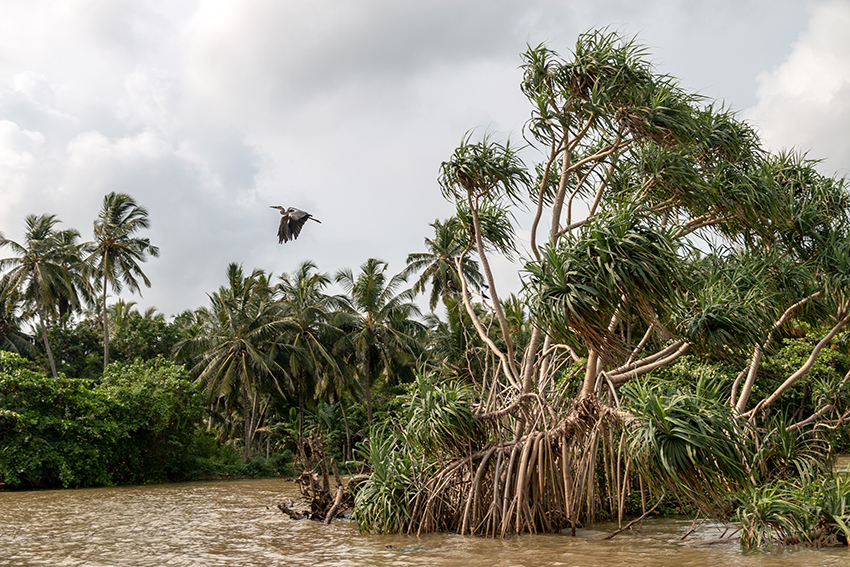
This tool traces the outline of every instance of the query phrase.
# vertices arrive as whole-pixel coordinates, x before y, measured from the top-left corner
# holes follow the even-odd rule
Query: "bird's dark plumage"
[[[308,219],[321,223],[318,219],[312,217],[312,215],[302,210],[293,207],[285,208],[281,206],[270,206],[270,208],[280,209],[282,215],[278,231],[279,243],[284,243],[297,238],[303,226]]]

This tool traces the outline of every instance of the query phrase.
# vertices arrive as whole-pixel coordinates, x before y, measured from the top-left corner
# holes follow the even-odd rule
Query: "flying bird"
[[[285,208],[281,206],[270,206],[270,208],[280,209],[282,216],[278,231],[279,244],[296,239],[300,233],[303,226],[308,219],[321,223],[321,222],[310,214],[302,210],[293,207]]]

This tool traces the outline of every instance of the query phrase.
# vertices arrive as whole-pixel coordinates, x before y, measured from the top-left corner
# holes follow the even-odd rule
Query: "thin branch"
[[[819,417],[835,408],[834,404],[830,403],[821,408],[808,418],[799,422],[786,427],[786,432],[791,432],[796,430],[817,420]],[[836,389],[840,388],[846,384],[850,378],[850,372],[848,372],[839,384]]]
[[[802,367],[795,372],[768,397],[759,402],[755,407],[743,416],[750,418],[759,413],[763,412],[768,408],[788,389],[798,380],[807,374],[815,362],[821,351],[846,324],[850,322],[850,312],[842,318],[841,318],[825,337],[815,346],[809,357]]]
[[[648,341],[655,326],[655,323],[651,323],[648,328],[646,332],[639,343],[632,352],[628,358],[625,364],[627,366],[632,363],[637,355],[644,347]]]
[[[624,527],[617,530],[611,534],[602,539],[604,540],[609,540],[620,533],[629,529],[633,525],[643,520],[656,509],[663,499],[665,495],[663,493],[662,495],[653,507],[651,508],[639,517],[635,519],[630,522]]]
[[[465,254],[455,258],[455,262],[458,268],[459,280],[461,284],[461,289],[464,305],[480,337],[490,349],[500,360],[503,371],[505,375],[514,387],[521,388],[518,378],[513,375],[513,369],[508,363],[506,356],[502,353],[491,339],[484,329],[482,324],[475,313],[470,301],[465,278],[462,274],[460,263]]]
[[[690,343],[684,343],[681,347],[668,357],[658,360],[652,364],[648,364],[627,372],[616,375],[609,375],[611,380],[616,384],[620,384],[637,377],[651,372],[651,371],[669,364],[685,354],[690,347]]]
[[[552,164],[563,147],[567,138],[563,138],[557,148],[553,142],[550,156],[544,168],[539,188],[537,210],[532,224],[530,236],[530,245],[533,253],[538,262],[541,260],[536,241],[536,234],[542,214],[543,210],[544,193],[547,186]]]
[[[638,361],[623,365],[610,371],[609,370],[609,375],[618,375],[646,365],[666,356],[680,348],[685,342],[682,338],[659,351]]]
[[[787,323],[798,308],[802,306],[809,301],[821,295],[822,291],[818,291],[789,306],[783,314],[774,324],[769,332],[767,337],[762,345],[757,345],[754,351],[752,359],[748,369],[747,378],[741,391],[741,395],[735,406],[738,412],[743,412],[749,399],[763,351],[767,348],[772,340],[774,332]]]

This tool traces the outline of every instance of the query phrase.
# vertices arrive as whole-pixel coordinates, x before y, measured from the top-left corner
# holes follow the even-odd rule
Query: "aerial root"
[[[457,457],[423,480],[419,491],[413,498],[410,516],[402,531],[419,534],[440,531],[450,531],[466,535],[506,536],[510,534],[556,532],[568,527],[574,530],[595,517],[599,500],[606,500],[610,509],[619,509],[625,501],[631,462],[623,453],[622,437],[616,431],[621,425],[622,412],[606,407],[592,396],[578,401],[568,413],[551,428],[531,431],[518,440],[491,446]],[[599,456],[604,458],[605,480],[599,481],[596,473]],[[596,487],[602,481],[606,487]]]

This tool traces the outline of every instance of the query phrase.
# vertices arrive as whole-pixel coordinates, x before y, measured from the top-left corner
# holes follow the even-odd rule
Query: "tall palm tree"
[[[48,359],[53,377],[57,376],[55,362],[48,338],[47,331],[49,317],[57,315],[60,298],[64,297],[74,303],[78,302],[74,277],[68,266],[78,263],[80,250],[76,242],[80,235],[74,228],[58,232],[53,228],[60,222],[55,215],[44,214],[39,216],[29,214],[25,220],[26,228],[23,245],[11,240],[0,234],[0,247],[9,246],[17,256],[0,259],[0,270],[9,269],[0,280],[0,294],[7,305],[22,304],[24,319],[37,316]]]
[[[397,289],[406,281],[402,273],[388,279],[386,274],[387,262],[371,258],[361,266],[361,272],[355,277],[349,269],[339,271],[335,278],[348,295],[345,299],[345,307],[350,316],[349,323],[352,329],[348,336],[361,368],[366,399],[367,419],[371,422],[372,417],[371,396],[371,381],[382,372],[390,373],[394,370],[413,367],[420,347],[415,337],[424,330],[424,325],[412,318],[421,315],[413,300],[415,295],[412,289],[396,293]]]
[[[274,302],[267,276],[260,270],[256,270],[246,277],[241,267],[232,262],[227,270],[228,285],[210,295],[211,307],[210,311],[212,326],[204,325],[197,336],[185,339],[175,346],[177,360],[191,360],[197,356],[198,361],[193,369],[198,381],[204,388],[212,404],[223,397],[231,400],[241,396],[244,444],[243,460],[247,461],[260,418],[259,407],[263,389],[271,385],[283,396],[283,392],[275,376],[283,371],[271,355],[273,347],[286,325],[280,315],[279,306]]]
[[[332,281],[326,274],[318,272],[315,264],[311,261],[304,261],[293,274],[283,273],[275,290],[278,298],[282,316],[289,324],[283,340],[292,347],[287,353],[286,363],[298,389],[299,418],[299,444],[303,435],[303,426],[305,395],[309,386],[325,393],[331,389],[331,382],[343,375],[343,361],[334,351],[334,346],[341,337],[342,331],[329,322],[334,309],[334,298],[323,291]]]
[[[413,253],[407,256],[407,266],[403,272],[406,277],[415,272],[422,272],[418,280],[414,283],[413,290],[417,293],[424,292],[427,284],[431,283],[431,293],[429,299],[429,308],[433,311],[441,298],[446,305],[447,297],[460,294],[461,286],[455,261],[456,257],[461,259],[461,269],[469,287],[477,290],[483,286],[483,279],[476,261],[465,254],[468,249],[468,238],[457,216],[444,221],[436,220],[431,225],[435,231],[435,238],[425,238],[427,252]]]
[[[140,291],[138,277],[149,288],[151,283],[139,266],[139,262],[144,262],[148,255],[158,258],[159,248],[151,244],[148,238],[134,237],[135,232],[150,226],[147,210],[139,206],[129,195],[112,192],[105,196],[97,219],[94,223],[94,240],[91,244],[92,250],[86,261],[88,269],[97,280],[102,292],[102,310],[104,341],[104,369],[109,361],[109,329],[107,311],[107,295],[109,285],[116,292],[120,292],[125,284],[133,292]]]

